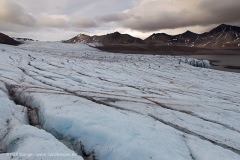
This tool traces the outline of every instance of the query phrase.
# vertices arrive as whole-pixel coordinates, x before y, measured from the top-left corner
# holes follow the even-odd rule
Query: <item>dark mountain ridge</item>
[[[106,51],[113,52],[127,53],[150,54],[183,54],[181,55],[188,54],[240,54],[240,27],[222,24],[207,32],[200,34],[195,33],[190,31],[187,31],[181,34],[173,35],[169,35],[165,33],[155,33],[143,40],[132,36],[127,34],[123,34],[116,32],[100,36],[90,36],[81,34],[69,40],[62,42],[69,43],[99,43],[102,45],[97,45],[99,49]]]
[[[189,30],[181,34],[173,35],[169,35],[165,33],[155,33],[150,36],[144,40],[127,34],[123,34],[116,32],[104,35],[98,36],[90,36],[81,34],[69,40],[62,42],[69,43],[94,43],[98,42],[106,46],[113,45],[122,45],[126,44],[128,46],[132,44],[137,45],[135,44],[144,45],[152,45],[156,47],[161,46],[185,47],[197,48],[214,49],[240,49],[240,27],[224,24],[222,24],[207,32],[200,34],[195,33],[190,31]]]
[[[93,35],[95,36],[89,36],[84,34],[80,34],[77,36],[72,38],[72,39],[62,42],[69,43],[97,43],[95,42],[101,43],[106,45],[109,44],[122,44],[139,43],[144,43],[144,41],[139,38],[134,37],[127,34],[122,34],[118,32],[108,34],[99,36]]]
[[[36,41],[30,38],[24,38],[16,37],[12,37],[13,39],[20,42],[25,42],[34,41]]]
[[[22,44],[21,43],[17,41],[12,38],[11,38],[8,36],[0,32],[0,44],[16,45]]]
[[[204,48],[223,49],[235,49],[240,48],[240,27],[223,24],[222,24],[208,32],[203,33],[201,34],[197,34],[190,31],[187,31],[181,34],[175,35],[166,35],[168,34],[160,33],[154,34],[145,39],[146,42],[151,43],[157,45],[181,46],[190,47]]]

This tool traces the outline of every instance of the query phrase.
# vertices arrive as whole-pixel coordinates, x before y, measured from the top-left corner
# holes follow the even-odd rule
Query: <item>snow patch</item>
[[[238,41],[240,39],[238,38],[237,38],[233,41]]]
[[[211,41],[207,42],[207,43],[203,45],[204,47],[212,42]]]
[[[220,34],[217,38],[218,39],[224,34]]]
[[[226,39],[228,34],[226,32],[224,39]]]

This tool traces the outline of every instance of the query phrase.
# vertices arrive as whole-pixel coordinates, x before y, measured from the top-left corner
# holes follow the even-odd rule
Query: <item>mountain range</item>
[[[99,43],[102,45],[97,48],[104,50],[114,52],[137,52],[135,53],[142,52],[167,52],[171,53],[176,51],[183,52],[187,52],[189,51],[194,52],[198,52],[199,50],[212,52],[210,51],[215,50],[237,50],[238,53],[240,49],[240,27],[224,24],[222,24],[207,32],[200,34],[195,33],[190,31],[187,31],[181,34],[175,35],[171,35],[164,33],[155,33],[143,40],[139,38],[126,34],[122,34],[118,32],[108,34],[99,36],[93,35],[95,36],[84,35],[86,34],[80,34],[70,39],[62,42],[67,43]]]
[[[98,44],[97,47],[102,50],[113,52],[130,53],[156,54],[189,54],[187,53],[196,54],[224,54],[228,53],[235,54],[240,54],[240,27],[224,24],[222,24],[207,32],[200,34],[195,33],[190,31],[187,31],[181,34],[175,35],[171,35],[164,33],[155,33],[143,40],[139,38],[126,34],[122,34],[118,32],[116,32],[104,35],[98,36],[97,35],[91,36],[83,34],[80,34],[68,40],[63,41],[61,42],[68,43],[85,43],[89,44],[91,43]],[[4,34],[0,33],[0,43],[12,45],[18,45],[27,41],[33,41],[32,39],[20,38],[11,38]]]
[[[138,43],[144,43],[144,41],[142,39],[135,37],[132,36],[127,34],[122,34],[118,32],[108,34],[99,36],[93,35],[95,36],[84,35],[86,34],[80,34],[75,37],[74,37],[69,40],[63,42],[68,43],[82,43],[80,42],[87,43],[93,43],[98,42],[104,44],[116,44],[121,43],[121,44]]]
[[[145,41],[151,43],[157,43],[163,45],[170,45],[185,46],[189,47],[208,48],[213,48],[218,49],[222,48],[225,49],[225,48],[229,49],[236,48],[240,47],[240,27],[223,24],[219,26],[211,30],[211,31],[200,34],[194,33],[190,31],[187,31],[181,34],[175,35],[169,35],[164,33],[160,33],[154,34],[147,38]]]

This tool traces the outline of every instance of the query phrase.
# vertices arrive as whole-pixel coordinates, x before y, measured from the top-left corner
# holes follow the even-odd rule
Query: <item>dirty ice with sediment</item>
[[[87,159],[112,160],[208,160],[240,160],[240,74],[195,67],[179,62],[180,57],[145,55],[115,54],[101,51],[84,44],[65,44],[58,42],[30,42],[19,46],[9,46],[0,44],[0,159],[4,160],[21,158],[25,160],[30,159],[74,159],[78,160]]]

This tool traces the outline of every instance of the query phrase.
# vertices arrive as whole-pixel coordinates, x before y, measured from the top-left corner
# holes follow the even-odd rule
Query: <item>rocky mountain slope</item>
[[[144,43],[144,41],[139,38],[134,37],[127,34],[122,34],[118,32],[113,32],[115,33],[112,33],[105,35],[98,36],[94,35],[95,36],[89,36],[84,34],[80,34],[77,36],[69,40],[63,42],[70,43],[78,43],[82,42],[89,43],[94,43],[98,42],[104,44],[122,44],[139,43]]]
[[[187,31],[181,34],[177,35],[168,35],[164,33],[160,33],[154,34],[144,40],[150,43],[154,43],[156,45],[162,45],[177,46],[196,47],[203,48],[224,49],[228,49],[239,48],[240,46],[240,27],[223,24],[219,26],[211,30],[211,31],[200,34],[197,34],[190,31]]]
[[[190,31],[187,31],[181,34],[175,35],[169,35],[165,33],[155,33],[150,36],[144,40],[142,40],[139,38],[133,37],[127,34],[122,34],[118,32],[100,36],[90,36],[81,34],[71,39],[63,42],[70,43],[91,43],[98,42],[102,44],[107,48],[106,50],[114,51],[115,50],[119,51],[119,48],[126,48],[127,50],[134,51],[138,52],[140,50],[144,52],[148,51],[152,52],[161,50],[160,47],[167,51],[176,50],[193,50],[188,48],[194,48],[198,50],[199,48],[204,49],[215,49],[219,50],[232,49],[240,49],[240,27],[222,24],[208,32],[200,34],[194,33]]]
[[[0,33],[0,44],[16,45],[22,44],[21,43],[17,41],[2,33]]]

